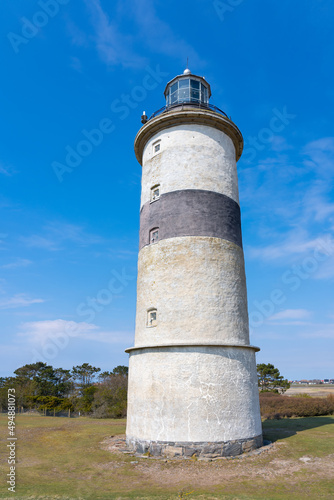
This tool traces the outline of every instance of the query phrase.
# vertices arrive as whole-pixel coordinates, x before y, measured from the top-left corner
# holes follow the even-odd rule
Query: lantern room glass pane
[[[191,102],[198,104],[208,104],[208,88],[199,80],[192,79],[186,78],[181,78],[169,87],[166,97],[166,103],[167,107],[183,103]]]
[[[183,80],[179,80],[179,88],[189,87],[189,79],[181,79]]]
[[[200,94],[199,90],[191,89],[191,101],[196,102],[198,102],[200,99]]]
[[[171,104],[174,104],[177,100],[178,96],[178,92],[174,92],[171,96]]]
[[[175,83],[171,86],[170,91],[172,93],[176,91],[177,91],[178,87],[178,82]]]
[[[183,89],[179,89],[179,100],[180,102],[189,101],[189,88],[181,88]]]

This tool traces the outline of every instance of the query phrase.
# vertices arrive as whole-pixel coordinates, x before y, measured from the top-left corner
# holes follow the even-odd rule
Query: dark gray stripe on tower
[[[216,192],[201,190],[180,190],[162,194],[159,199],[153,202],[148,202],[142,207],[140,215],[140,237],[139,248],[142,248],[150,243],[150,231],[154,228],[159,228],[159,240],[176,237],[187,236],[204,236],[220,238],[230,241],[242,248],[242,243],[240,213],[240,207],[236,202],[227,196]]]

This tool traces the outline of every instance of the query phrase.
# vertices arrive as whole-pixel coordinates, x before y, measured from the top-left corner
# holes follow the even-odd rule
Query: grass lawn
[[[217,499],[270,500],[286,499],[293,500],[334,499],[334,416],[274,420],[263,422],[264,436],[275,443],[274,447],[259,455],[211,462],[195,461],[168,461],[139,458],[102,449],[101,442],[110,436],[125,434],[125,420],[101,420],[85,418],[73,419],[22,415],[17,417],[17,482],[16,493],[9,493],[5,483],[8,470],[6,445],[7,431],[6,414],[0,416],[1,441],[0,460],[1,487],[0,498],[13,498],[17,500],[76,499],[141,499],[175,499],[179,498],[211,500]]]

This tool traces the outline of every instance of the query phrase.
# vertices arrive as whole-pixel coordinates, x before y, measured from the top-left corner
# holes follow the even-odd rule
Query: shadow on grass
[[[280,439],[281,440],[297,434],[299,432],[316,428],[326,425],[334,425],[334,416],[319,416],[315,417],[284,418],[280,419],[267,419],[262,422],[263,432],[264,439],[274,442]],[[333,428],[333,434],[334,432],[334,427]]]

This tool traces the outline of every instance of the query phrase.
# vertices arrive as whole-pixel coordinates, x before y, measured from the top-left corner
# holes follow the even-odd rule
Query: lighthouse
[[[210,104],[211,88],[206,79],[186,71],[168,82],[164,93],[167,104],[148,119],[144,112],[141,127],[135,139],[135,155],[142,167],[135,345],[127,349],[129,356],[128,414],[126,436],[128,446],[131,450],[156,456],[212,457],[237,455],[262,446],[262,436],[255,354],[260,348],[250,345],[246,285],[236,164],[242,153],[243,141],[241,132],[222,110]]]

